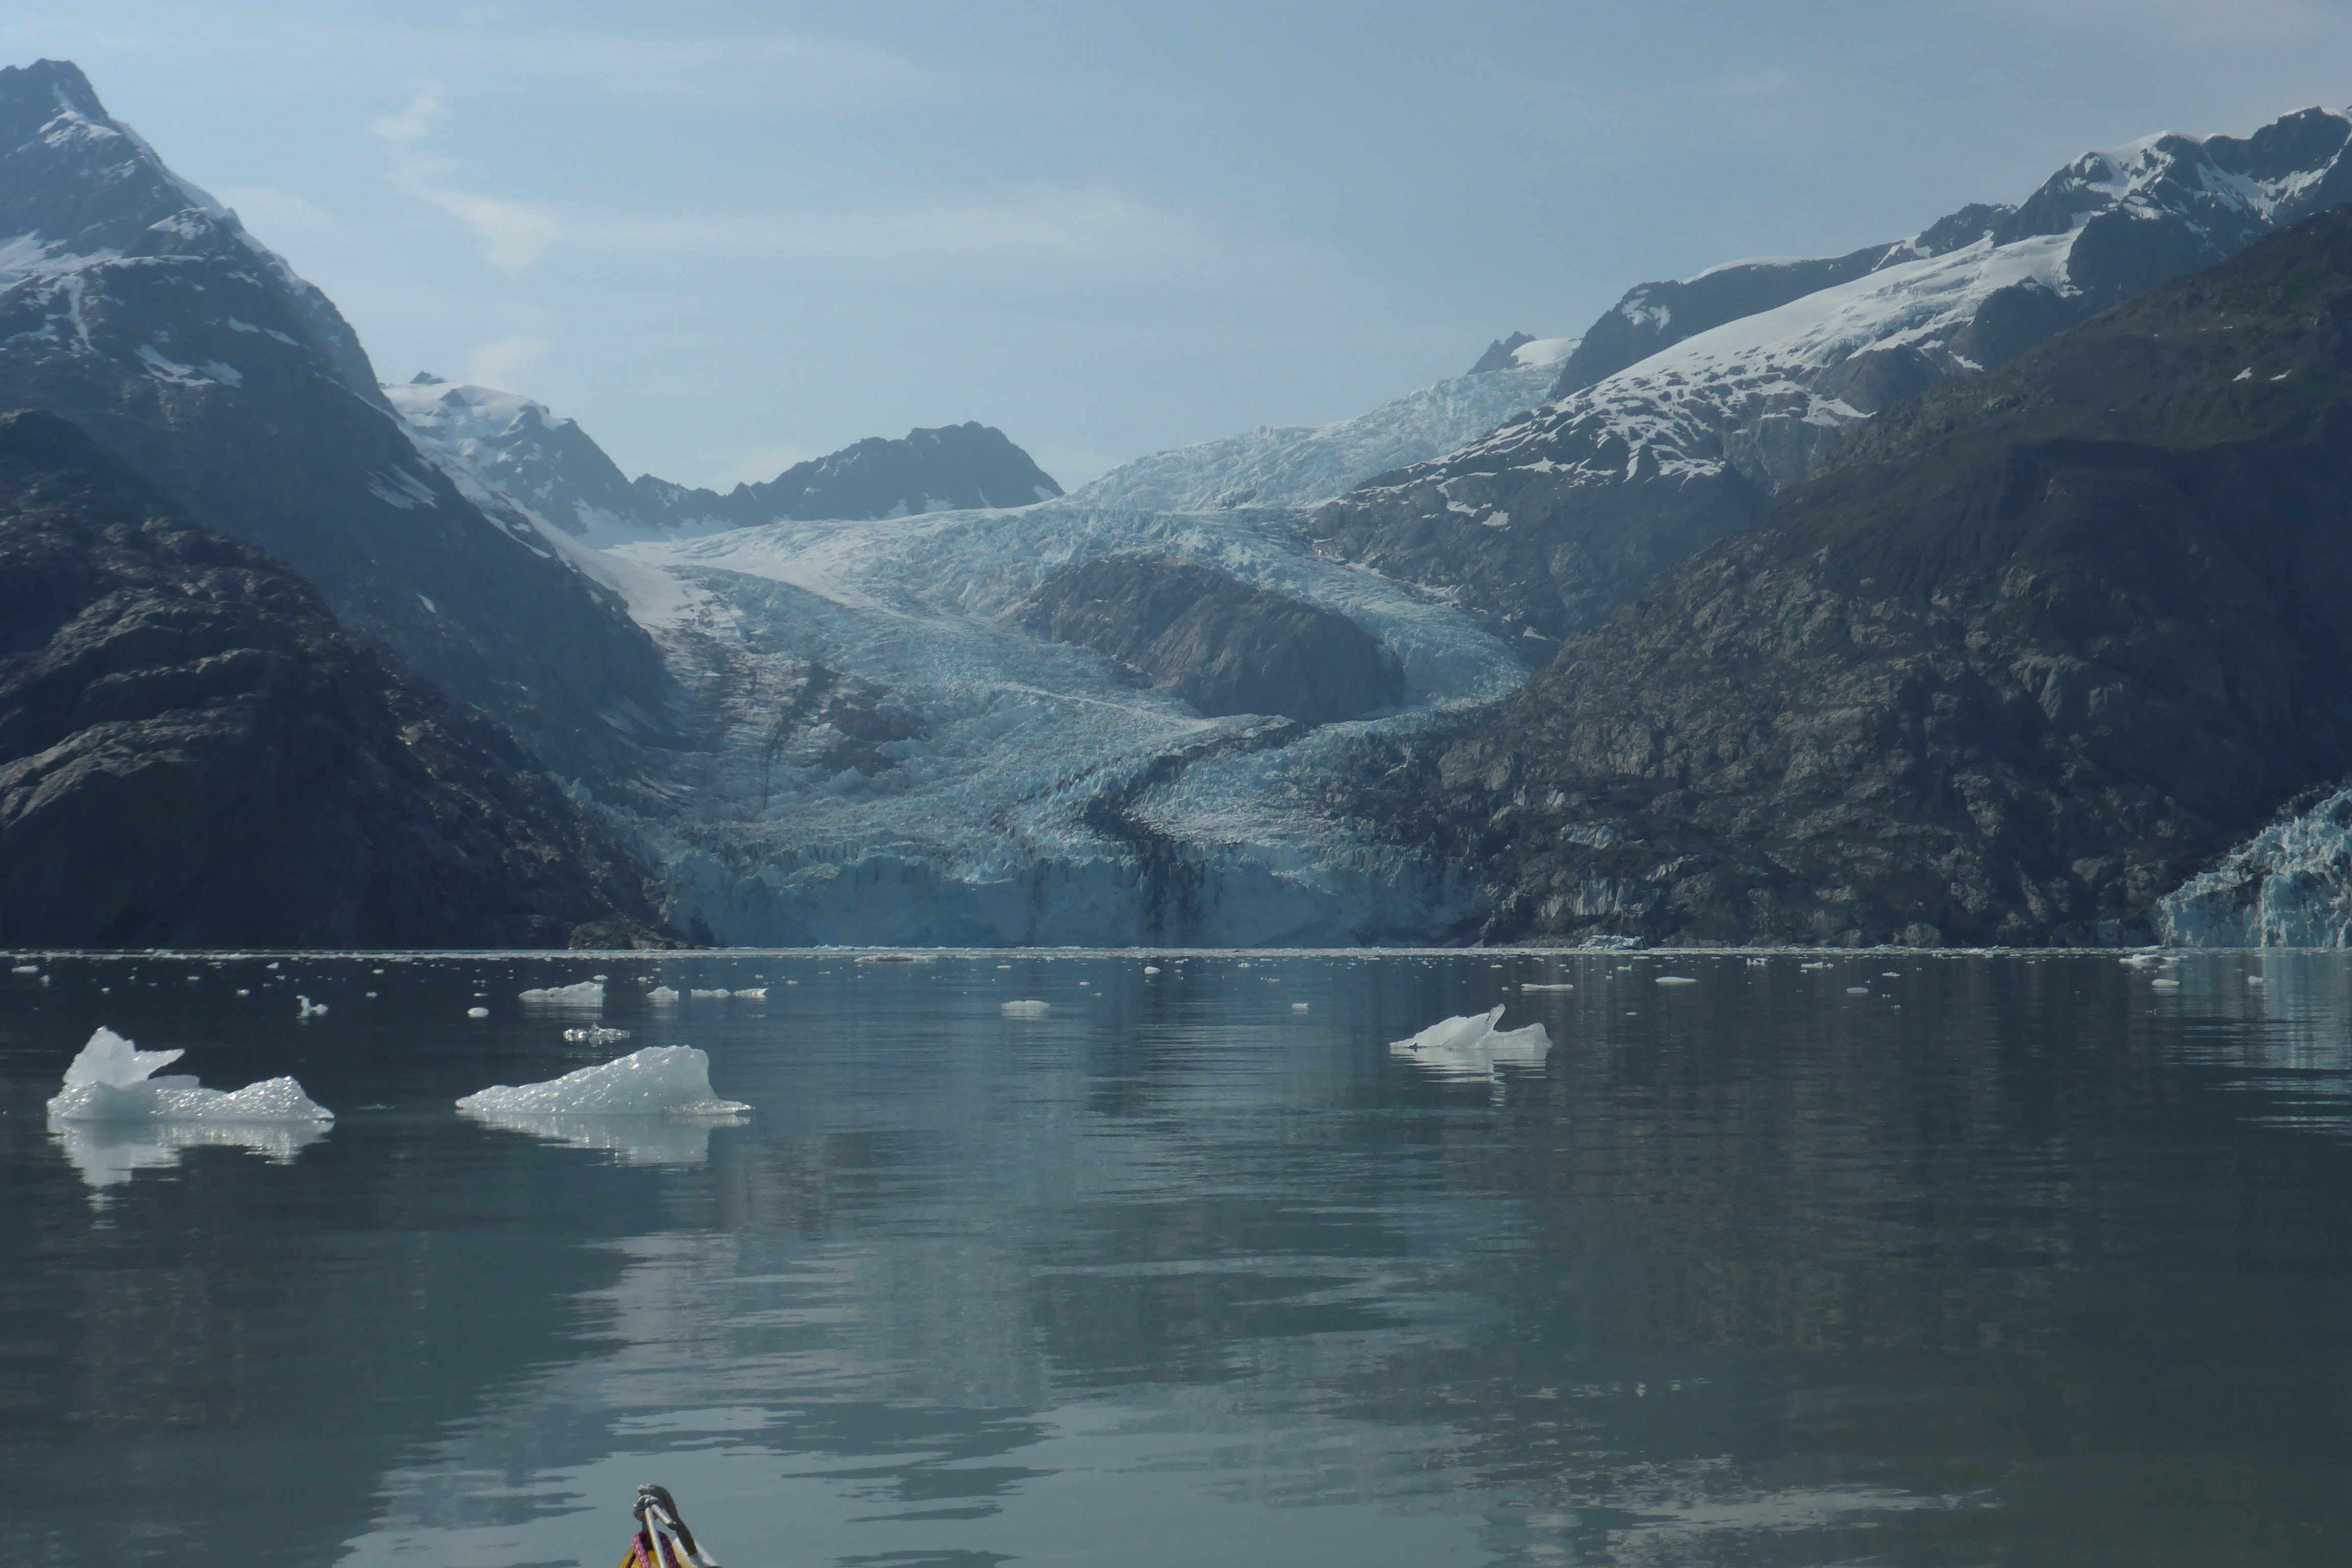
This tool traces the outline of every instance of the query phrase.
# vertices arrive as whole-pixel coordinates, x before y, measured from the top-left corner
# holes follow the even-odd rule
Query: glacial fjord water
[[[13,1564],[593,1565],[620,1557],[635,1485],[663,1481],[729,1568],[1476,1564],[2339,1565],[2352,1559],[2352,965],[2339,954],[2194,954],[2164,970],[2099,955],[986,954],[864,963],[846,954],[36,959],[0,984],[0,1559]],[[76,1049],[104,1024],[221,1089],[290,1072],[336,1119],[322,1133],[53,1132],[42,1109]],[[702,1047],[716,1093],[754,1108],[730,1124],[625,1121],[517,1131],[459,1116],[457,1097],[674,1043]],[[1414,1058],[1388,1043],[1499,1002],[1553,1047]],[[607,975],[600,1014],[523,1003],[518,991]],[[566,1042],[591,1022],[631,1032],[619,1043]]]

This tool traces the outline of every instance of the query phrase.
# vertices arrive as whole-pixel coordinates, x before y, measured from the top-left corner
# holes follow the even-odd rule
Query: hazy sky
[[[1067,4],[501,3],[14,0],[0,14],[0,61],[78,60],[110,107],[338,300],[387,380],[426,369],[530,394],[578,418],[626,470],[722,486],[872,435],[973,418],[999,426],[1071,485],[1138,454],[1267,423],[1326,422],[1462,370],[1498,333],[1573,334],[1632,284],[1748,255],[1827,254],[1910,233],[1967,200],[2017,200],[2074,154],[2161,130],[2242,132],[2293,108],[2352,103],[2352,0],[1642,0],[1638,3]]]

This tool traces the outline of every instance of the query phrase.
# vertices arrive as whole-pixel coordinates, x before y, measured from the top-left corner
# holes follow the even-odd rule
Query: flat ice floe
[[[570,1007],[602,1008],[604,997],[603,985],[593,980],[561,986],[529,988],[519,993],[520,1000],[539,1005]]]
[[[457,1100],[457,1110],[478,1115],[524,1114],[584,1116],[729,1117],[751,1109],[748,1104],[718,1099],[709,1083],[708,1055],[697,1047],[650,1047],[598,1066],[579,1069],[551,1080],[520,1086],[496,1085]]]
[[[1540,1068],[1552,1046],[1545,1026],[1540,1021],[1512,1031],[1496,1028],[1506,1009],[1499,1004],[1486,1014],[1451,1017],[1391,1045],[1391,1055],[1412,1061],[1442,1077],[1494,1079],[1500,1067]]]
[[[60,1093],[47,1102],[50,1133],[100,1203],[105,1189],[127,1183],[137,1170],[172,1167],[190,1147],[232,1147],[282,1163],[290,1163],[301,1148],[323,1136],[333,1118],[289,1077],[266,1080],[234,1092],[204,1089],[193,1076],[150,1077],[184,1054],[181,1050],[139,1051],[131,1041],[100,1026],[68,1068]]]

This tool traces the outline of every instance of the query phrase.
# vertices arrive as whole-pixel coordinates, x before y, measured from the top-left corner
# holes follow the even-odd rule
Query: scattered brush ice
[[[298,994],[298,1018],[307,1018],[325,1016],[329,1010],[327,1005],[312,1003],[306,995]]]
[[[630,1037],[630,1030],[597,1026],[565,1028],[562,1037],[568,1042],[578,1043],[608,1043]]]
[[[543,1114],[578,1116],[728,1117],[751,1109],[746,1103],[718,1100],[709,1084],[708,1054],[692,1047],[652,1047],[594,1067],[579,1069],[551,1080],[515,1087],[496,1085],[456,1101],[458,1110],[476,1114]]]
[[[1001,1010],[1005,1016],[1024,1017],[1044,1016],[1050,1011],[1050,1004],[1041,1000],[1010,1000],[1001,1004]]]
[[[1656,976],[1654,983],[1659,985],[1679,986],[1694,984],[1697,983],[1695,977],[1670,974]]]
[[[469,1018],[478,1019],[484,1019],[489,1017],[489,1009],[479,1005],[467,1008],[466,1016]]]
[[[728,999],[731,994],[728,988],[696,988],[689,991],[690,997],[711,999]]]
[[[193,1076],[151,1077],[156,1070],[179,1059],[183,1051],[138,1051],[130,1040],[100,1026],[68,1067],[59,1093],[47,1101],[48,1115],[56,1121],[213,1121],[227,1123],[314,1123],[332,1121],[331,1113],[310,1100],[295,1079],[284,1077],[254,1083],[234,1092],[203,1088]]]
[[[1297,1013],[1305,1013],[1310,1011],[1310,1004],[1303,1002],[1297,1002],[1290,1005],[1291,1010]]]
[[[649,990],[646,994],[648,1000],[659,1004],[674,1003],[681,997],[679,992],[666,985],[660,985]]]
[[[732,996],[737,999],[764,1000],[768,994],[766,986],[751,988],[737,988],[732,993]]]
[[[1412,1060],[1443,1077],[1498,1079],[1500,1067],[1540,1067],[1552,1046],[1544,1025],[1540,1021],[1513,1031],[1496,1028],[1506,1008],[1499,1004],[1486,1014],[1452,1017],[1432,1026],[1407,1039],[1391,1042],[1391,1054]]]
[[[524,989],[519,994],[520,1000],[539,1005],[567,1007],[601,1008],[604,1003],[604,986],[593,980],[566,985]]]

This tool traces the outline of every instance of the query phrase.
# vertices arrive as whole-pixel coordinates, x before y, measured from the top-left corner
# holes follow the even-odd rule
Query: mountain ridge
[[[2147,941],[2162,899],[2227,854],[2284,802],[2352,773],[2352,631],[2340,612],[2352,575],[2352,212],[2335,210],[2058,334],[1999,371],[1945,382],[1858,433],[1840,464],[1786,495],[1765,523],[1668,570],[1514,697],[1417,752],[1349,803],[1409,839],[1438,842],[1486,880],[1488,941],[1621,936],[1656,941],[1958,943]]]

